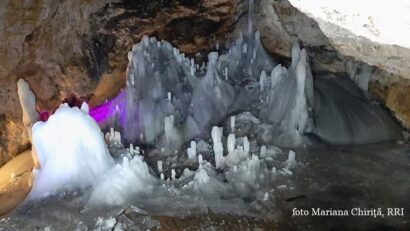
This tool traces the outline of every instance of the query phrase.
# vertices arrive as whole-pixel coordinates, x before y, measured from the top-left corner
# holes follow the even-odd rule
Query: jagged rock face
[[[207,1],[203,0],[189,1],[133,1],[127,0],[116,4],[112,4],[98,11],[93,17],[94,36],[98,43],[103,44],[107,57],[104,65],[106,69],[124,71],[128,64],[127,54],[131,49],[132,46],[140,41],[143,35],[153,36],[160,40],[165,40],[170,42],[177,47],[183,52],[193,57],[198,52],[208,52],[212,49],[215,49],[218,41],[223,42],[234,22],[234,16],[235,8],[234,1],[230,0],[215,0]]]
[[[406,78],[410,78],[410,64],[408,61],[410,58],[410,30],[408,26],[401,26],[410,23],[410,3],[407,1],[397,1],[392,4],[386,4],[383,2],[376,2],[368,0],[349,0],[342,2],[335,0],[324,0],[313,3],[305,0],[289,0],[293,6],[297,8],[315,20],[334,48],[341,54],[355,58],[371,65]],[[394,12],[392,15],[385,12]]]
[[[377,96],[382,101],[384,105],[394,112],[395,116],[404,127],[410,128],[410,80],[407,80],[394,75],[391,75],[390,79],[384,83],[380,81],[376,81],[372,82],[369,86],[369,91],[373,94]]]
[[[74,92],[80,94],[85,94],[93,88],[93,84],[87,72],[87,67],[84,65],[88,55],[84,40],[89,33],[90,27],[88,20],[90,14],[105,5],[109,0],[99,1],[95,0],[67,1],[43,0],[23,1],[6,0],[0,2],[0,21],[1,29],[0,38],[1,42],[0,47],[0,98],[7,103],[2,103],[0,107],[0,114],[5,114],[9,117],[19,118],[20,113],[15,84],[19,78],[27,79],[38,99],[39,107],[43,109],[52,109],[58,104],[60,97],[69,92]]]
[[[23,125],[20,120],[14,121],[16,120],[5,120],[3,115],[0,119],[0,167],[4,164],[9,160],[15,156],[31,147],[29,137],[25,127]]]

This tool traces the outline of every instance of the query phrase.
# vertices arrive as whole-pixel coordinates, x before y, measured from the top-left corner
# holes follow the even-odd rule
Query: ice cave
[[[410,44],[410,2],[406,0],[382,3],[366,0],[348,0],[343,3],[333,0],[208,0],[189,1],[111,0],[21,1],[6,0],[0,3],[0,78],[2,103],[0,115],[0,230],[88,230],[109,231],[136,230],[410,230]]]

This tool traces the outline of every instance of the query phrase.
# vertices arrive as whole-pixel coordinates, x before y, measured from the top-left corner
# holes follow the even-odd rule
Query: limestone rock
[[[410,3],[407,1],[395,1],[388,4],[382,1],[356,0],[339,1],[337,0],[322,0],[318,1],[302,0],[290,0],[291,4],[315,20],[334,48],[343,55],[352,57],[392,73],[400,75],[405,78],[410,78],[410,27],[406,26],[410,23]]]
[[[31,147],[29,136],[26,127],[22,124],[21,120],[6,120],[3,115],[0,119],[0,166],[1,166],[14,157],[18,154],[23,152]]]

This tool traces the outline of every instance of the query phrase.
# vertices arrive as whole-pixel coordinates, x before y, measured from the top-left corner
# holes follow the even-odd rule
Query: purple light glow
[[[118,115],[119,121],[122,126],[125,122],[125,117],[126,115],[125,110],[126,100],[125,95],[125,91],[122,90],[116,97],[108,101],[103,104],[96,107],[90,109],[89,114],[99,125],[103,124],[107,122],[111,119]]]

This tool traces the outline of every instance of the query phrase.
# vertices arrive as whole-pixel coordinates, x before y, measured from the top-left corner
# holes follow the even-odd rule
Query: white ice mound
[[[41,168],[36,174],[31,195],[32,198],[41,198],[65,190],[83,189],[94,185],[99,177],[107,172],[114,164],[114,162],[107,149],[103,134],[97,124],[88,114],[76,107],[72,108],[62,104],[47,122],[39,122],[35,123],[32,129],[33,139],[33,145],[37,153]]]
[[[113,168],[102,178],[94,189],[89,200],[89,204],[93,206],[105,205],[106,206],[118,206],[125,205],[131,201],[137,195],[150,194],[156,185],[157,179],[150,175],[148,167],[144,161],[142,156],[135,156],[130,160],[124,157],[122,164],[118,164]]]

